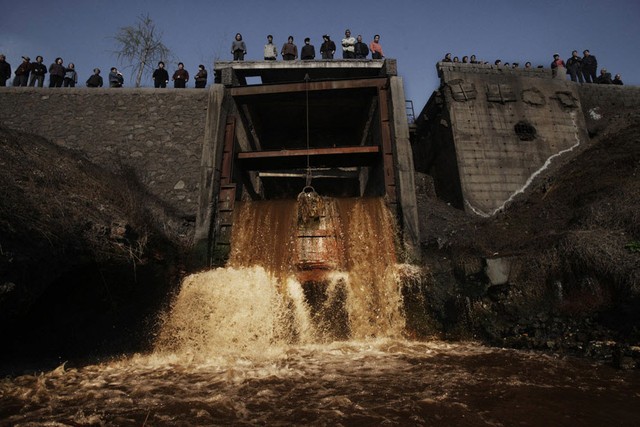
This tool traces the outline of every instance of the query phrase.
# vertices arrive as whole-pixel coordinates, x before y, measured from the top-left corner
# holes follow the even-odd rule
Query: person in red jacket
[[[385,56],[384,55],[382,48],[379,42],[380,38],[380,35],[376,34],[373,39],[369,46],[369,50],[371,51],[372,55],[372,59],[381,59]]]
[[[556,52],[553,56],[553,60],[551,64],[552,73],[553,77],[555,77],[559,75],[560,75],[563,79],[566,74],[566,67],[564,61],[559,57],[561,56],[557,53]]]

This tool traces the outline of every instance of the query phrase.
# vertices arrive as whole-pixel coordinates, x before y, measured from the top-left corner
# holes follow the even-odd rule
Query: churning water
[[[301,225],[294,203],[283,201],[241,205],[237,211],[229,267],[198,273],[186,278],[170,312],[165,315],[154,353],[78,368],[61,367],[49,372],[0,380],[0,425],[22,426],[261,425],[433,425],[460,426],[637,425],[640,415],[640,378],[637,372],[621,372],[587,362],[530,352],[490,348],[474,343],[417,342],[403,339],[404,323],[400,277],[418,274],[410,267],[396,264],[392,221],[381,200],[326,201],[325,218]],[[333,266],[331,270],[309,273],[305,268],[310,265]],[[302,235],[320,239],[299,243]]]

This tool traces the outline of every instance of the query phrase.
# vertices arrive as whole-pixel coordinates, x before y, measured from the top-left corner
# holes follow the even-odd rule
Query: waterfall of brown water
[[[332,230],[299,229],[296,201],[290,200],[265,201],[239,203],[236,207],[230,256],[227,267],[188,276],[159,337],[158,348],[188,354],[218,354],[226,352],[259,352],[293,342],[309,343],[339,338],[400,337],[405,325],[395,249],[395,234],[394,219],[381,198],[327,199],[322,200],[327,217],[316,223],[317,228],[323,224]],[[300,278],[299,265],[317,264],[301,262],[301,251],[310,247],[315,250],[309,253],[341,258],[321,264],[342,267],[340,271],[322,271],[322,279],[309,283]],[[300,235],[329,236],[324,240],[339,239],[339,244],[311,245],[299,245]],[[343,333],[331,334],[336,327],[333,322],[346,322]],[[321,252],[328,247],[334,251]]]

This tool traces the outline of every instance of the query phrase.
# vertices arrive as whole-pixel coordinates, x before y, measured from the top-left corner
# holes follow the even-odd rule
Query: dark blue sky
[[[292,34],[299,47],[305,37],[310,37],[318,50],[325,32],[338,42],[348,27],[354,35],[361,34],[367,44],[374,34],[380,34],[386,57],[397,58],[399,74],[403,77],[407,99],[413,100],[416,109],[420,109],[438,85],[435,64],[447,51],[459,56],[476,54],[478,58],[492,62],[499,57],[505,62],[527,62],[548,66],[555,51],[566,59],[573,49],[588,49],[598,58],[599,66],[621,75],[625,84],[639,84],[640,55],[637,48],[640,37],[640,0],[596,1],[558,0],[459,0],[441,1],[422,0],[314,1],[294,0],[230,1],[100,0],[14,1],[0,0],[2,14],[0,30],[0,49],[15,70],[23,55],[43,55],[48,66],[58,55],[67,63],[74,62],[83,82],[96,66],[104,71],[115,65],[123,70],[128,79],[132,73],[110,53],[116,47],[111,39],[121,27],[134,24],[138,15],[148,13],[163,32],[163,40],[193,75],[201,62],[211,69],[214,59],[231,60],[230,44],[236,32],[242,33],[247,44],[249,60],[262,59],[262,49],[267,34],[272,33],[278,47]],[[173,63],[167,66],[171,73],[177,66]],[[150,84],[150,76],[146,76],[144,84]]]

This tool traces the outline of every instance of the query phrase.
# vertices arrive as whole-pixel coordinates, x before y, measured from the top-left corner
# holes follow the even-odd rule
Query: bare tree
[[[133,26],[122,27],[114,38],[118,45],[118,49],[114,51],[119,61],[127,61],[132,69],[135,79],[135,87],[140,87],[140,83],[145,70],[153,70],[156,62],[167,59],[171,53],[169,48],[162,41],[162,33],[157,29],[155,24],[148,15],[139,15],[137,23]]]

